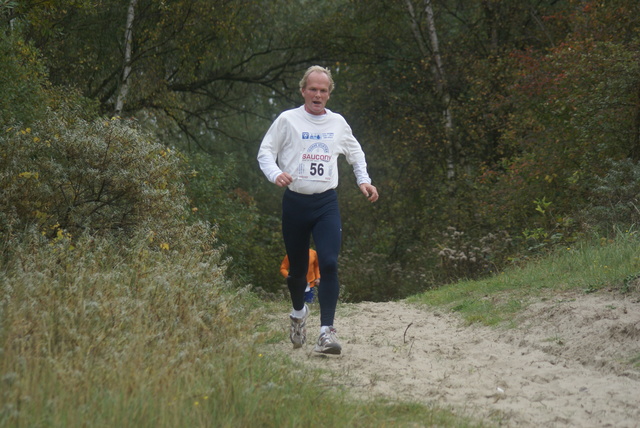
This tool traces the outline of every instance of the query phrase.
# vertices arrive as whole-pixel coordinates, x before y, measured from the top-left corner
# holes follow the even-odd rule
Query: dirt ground
[[[296,361],[329,370],[335,374],[334,380],[360,398],[386,397],[392,399],[415,401],[453,409],[458,414],[468,415],[492,425],[510,427],[640,427],[640,299],[615,296],[610,293],[597,294],[563,296],[533,304],[521,317],[517,328],[494,328],[475,325],[465,326],[456,315],[402,302],[339,304],[335,325],[344,351],[341,356],[322,356],[311,352],[319,330],[318,307],[314,304],[308,323],[308,344],[296,351],[288,340],[273,346],[289,354]],[[283,329],[289,329],[285,319],[282,323]]]

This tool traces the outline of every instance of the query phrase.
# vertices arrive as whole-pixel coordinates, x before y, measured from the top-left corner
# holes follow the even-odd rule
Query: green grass
[[[615,290],[622,293],[640,293],[637,280],[640,276],[640,240],[637,234],[620,235],[615,241],[604,240],[594,243],[586,243],[560,249],[538,260],[530,262],[523,266],[513,266],[494,276],[485,279],[473,281],[463,281],[445,286],[411,297],[409,301],[437,307],[444,307],[458,313],[469,323],[477,322],[487,325],[512,322],[515,316],[531,303],[549,298],[565,293],[591,293],[606,289]]]
[[[231,286],[226,279],[218,251],[150,249],[146,237],[122,245],[102,239],[81,238],[73,243],[64,235],[50,242],[38,237],[4,244],[0,268],[0,427],[290,427],[315,426],[360,427],[481,426],[448,411],[419,404],[355,400],[333,374],[298,366],[283,355],[265,353],[265,344],[277,340],[281,332],[273,331],[265,321],[269,306],[247,291]]]

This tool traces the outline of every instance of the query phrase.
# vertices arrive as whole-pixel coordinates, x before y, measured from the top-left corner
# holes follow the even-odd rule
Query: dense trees
[[[345,167],[340,194],[344,220],[345,253],[341,264],[346,293],[353,299],[382,299],[402,295],[455,277],[485,274],[530,251],[574,239],[587,230],[623,221],[626,215],[604,216],[603,206],[616,206],[615,213],[631,212],[638,195],[633,184],[640,153],[639,5],[627,1],[545,0],[366,0],[295,1],[201,0],[150,1],[77,0],[35,1],[0,1],[3,34],[0,116],[3,127],[30,126],[30,122],[49,123],[66,90],[78,91],[72,103],[91,129],[115,113],[134,120],[166,147],[184,153],[185,173],[174,180],[186,183],[189,212],[217,224],[219,240],[233,257],[234,274],[274,292],[279,286],[277,265],[283,251],[278,232],[279,192],[261,177],[254,158],[260,138],[277,113],[300,103],[297,82],[303,69],[316,62],[333,68],[337,86],[329,107],[347,116],[367,153],[370,170],[383,199],[372,207],[357,194],[350,171]],[[623,193],[601,190],[622,187]],[[5,139],[7,146],[19,140]]]

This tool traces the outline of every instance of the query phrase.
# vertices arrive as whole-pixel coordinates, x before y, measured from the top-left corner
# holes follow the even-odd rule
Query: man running
[[[306,321],[310,310],[304,302],[308,264],[308,251],[312,235],[316,247],[322,283],[318,293],[321,327],[319,337],[313,351],[326,354],[340,354],[342,349],[333,325],[339,292],[338,269],[338,256],[341,244],[341,220],[335,188],[338,184],[338,156],[343,155],[352,166],[361,192],[372,202],[378,201],[379,194],[369,177],[364,153],[345,119],[325,107],[334,88],[334,83],[330,71],[322,66],[311,66],[300,81],[300,89],[304,102],[303,106],[282,112],[272,124],[263,139],[257,157],[261,170],[270,181],[280,187],[286,188],[282,202],[282,228],[283,238],[290,265],[287,283],[292,303],[290,338],[295,349],[306,343]]]

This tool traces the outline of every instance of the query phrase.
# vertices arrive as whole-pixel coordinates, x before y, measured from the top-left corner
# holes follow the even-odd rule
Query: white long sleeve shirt
[[[293,178],[293,182],[287,187],[294,192],[305,194],[313,194],[336,188],[338,184],[338,169],[337,160],[339,155],[344,155],[348,163],[352,165],[358,185],[371,182],[367,172],[367,166],[364,153],[359,143],[353,135],[350,127],[342,116],[327,109],[325,115],[313,115],[305,111],[304,105],[297,108],[285,111],[273,122],[263,139],[257,157],[261,169],[267,178],[273,183],[282,172],[288,172]]]

